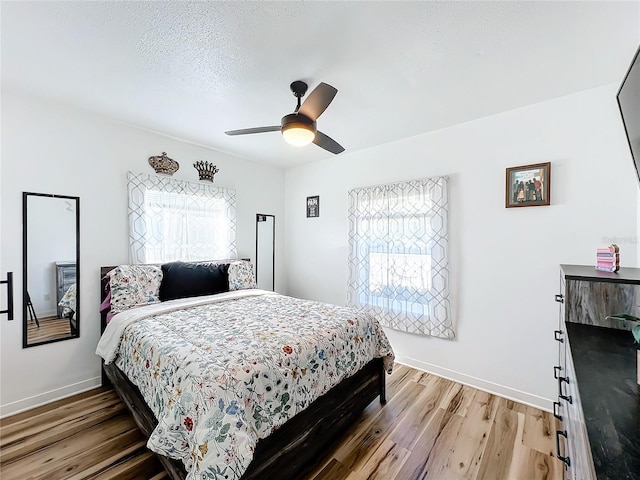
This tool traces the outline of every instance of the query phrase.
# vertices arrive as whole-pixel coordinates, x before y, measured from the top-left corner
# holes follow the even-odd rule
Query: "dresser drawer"
[[[580,399],[579,386],[576,381],[575,370],[571,354],[570,345],[567,338],[566,345],[566,376],[558,380],[560,403],[560,409],[563,413],[563,428],[566,433],[565,444],[566,448],[564,456],[568,456],[567,466],[564,478],[576,480],[596,480],[596,476],[585,422]]]

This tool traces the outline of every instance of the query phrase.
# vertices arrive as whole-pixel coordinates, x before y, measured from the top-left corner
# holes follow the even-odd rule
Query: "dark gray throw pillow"
[[[228,264],[220,264],[200,262],[185,262],[177,261],[161,265],[163,276],[159,292],[159,299],[163,301],[180,298],[208,295],[228,291]]]

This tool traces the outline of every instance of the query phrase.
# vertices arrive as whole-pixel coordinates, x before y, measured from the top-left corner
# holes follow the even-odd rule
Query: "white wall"
[[[558,307],[552,296],[559,292],[559,263],[593,264],[595,249],[611,237],[627,240],[620,245],[624,265],[636,266],[637,247],[628,240],[638,233],[637,183],[615,99],[617,85],[610,85],[500,114],[447,129],[297,167],[286,172],[286,249],[289,294],[339,304],[346,302],[348,244],[347,193],[350,188],[439,175],[450,175],[450,242],[453,308],[458,331],[456,340],[444,340],[386,330],[399,361],[548,409],[557,388],[552,376],[552,367],[557,361],[557,346],[552,334],[558,323]],[[505,209],[505,167],[551,161],[551,206]],[[320,195],[320,218],[305,218],[305,197]]]
[[[105,118],[11,92],[2,91],[2,140],[1,216],[0,225],[2,237],[0,274],[13,270],[16,283],[16,320],[9,323],[3,315],[0,324],[0,415],[6,415],[99,384],[100,362],[94,352],[99,336],[99,266],[128,262],[128,243],[126,171],[153,173],[147,158],[165,151],[181,165],[174,177],[197,182],[197,171],[191,166],[195,160],[211,160],[221,169],[214,179],[216,185],[235,188],[237,193],[237,243],[239,257],[255,258],[255,213],[276,215],[276,238],[283,239],[284,173],[279,169],[258,164],[201,147],[113,122]],[[23,191],[63,194],[80,197],[81,263],[81,338],[22,350],[22,265],[21,204]],[[277,244],[276,289],[283,292],[286,288],[283,262],[284,242]],[[1,305],[6,305],[3,294]]]

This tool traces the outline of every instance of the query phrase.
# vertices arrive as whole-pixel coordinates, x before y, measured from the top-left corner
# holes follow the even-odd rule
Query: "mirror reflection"
[[[78,267],[79,255],[79,197],[23,192],[23,348],[79,337],[79,273]]]
[[[257,214],[256,219],[256,281],[257,287],[261,289],[275,291],[275,273],[274,264],[275,256],[274,252],[275,240],[275,215]]]

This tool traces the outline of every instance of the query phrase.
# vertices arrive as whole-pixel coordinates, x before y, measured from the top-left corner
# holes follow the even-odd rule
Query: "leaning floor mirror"
[[[275,215],[257,214],[256,217],[256,283],[258,288],[266,290],[275,291]]]
[[[79,197],[37,193],[23,192],[23,347],[30,347],[79,337],[80,322],[79,227]]]

